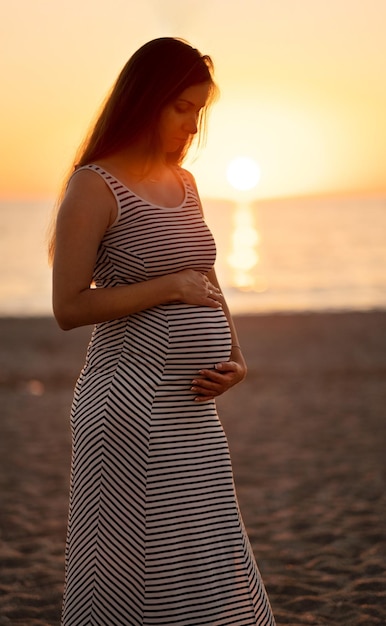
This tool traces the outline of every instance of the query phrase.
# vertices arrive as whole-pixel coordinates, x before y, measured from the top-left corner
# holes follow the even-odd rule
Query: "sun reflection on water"
[[[233,219],[234,223],[231,252],[227,259],[232,271],[232,285],[239,289],[248,291],[256,289],[256,267],[259,261],[258,244],[259,246],[260,237],[255,225],[253,212],[249,204],[245,203],[236,205]]]
[[[259,182],[261,173],[258,163],[250,157],[238,156],[229,163],[227,171],[227,177],[230,184],[236,192],[236,203],[233,218],[233,226],[231,252],[227,259],[231,272],[231,285],[237,289],[244,291],[258,291],[256,281],[257,274],[256,269],[259,262],[258,246],[260,238],[254,220],[254,215],[250,202],[255,196],[254,190]]]

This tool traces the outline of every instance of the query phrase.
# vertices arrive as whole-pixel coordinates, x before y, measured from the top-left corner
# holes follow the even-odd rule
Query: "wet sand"
[[[237,317],[236,321],[249,368],[248,380],[218,400],[219,411],[229,440],[241,509],[278,624],[367,626],[386,623],[386,312],[365,313],[309,314]],[[73,386],[83,360],[90,328],[63,333],[51,319],[0,319],[0,353],[1,415],[0,438],[1,534],[0,625],[39,626],[58,626],[61,602],[70,456],[69,412]]]

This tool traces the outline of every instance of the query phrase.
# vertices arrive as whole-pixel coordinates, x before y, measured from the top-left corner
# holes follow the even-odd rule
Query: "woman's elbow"
[[[54,316],[58,325],[62,330],[67,331],[71,330],[81,325],[76,319],[73,312],[70,307],[67,307],[59,304],[54,301],[53,304],[53,310]]]
[[[77,325],[73,323],[70,319],[62,315],[58,314],[54,312],[54,316],[58,325],[62,331],[68,331],[73,329],[77,327]]]
[[[72,330],[72,329],[76,328],[76,325],[69,323],[55,316],[55,318],[61,330],[66,331]]]

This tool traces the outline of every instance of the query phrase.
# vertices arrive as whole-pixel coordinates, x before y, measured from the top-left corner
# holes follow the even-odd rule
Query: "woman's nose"
[[[198,129],[197,122],[197,118],[194,114],[194,116],[189,117],[189,119],[185,122],[184,127],[185,130],[191,134],[196,134]]]

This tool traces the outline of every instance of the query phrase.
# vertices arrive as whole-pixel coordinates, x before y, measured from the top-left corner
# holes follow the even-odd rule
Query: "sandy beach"
[[[270,597],[277,624],[367,626],[386,623],[386,450],[386,312],[255,315],[235,318],[249,368],[247,381],[218,400],[219,412],[229,441],[241,511]],[[39,626],[59,626],[63,577],[70,457],[69,413],[74,383],[82,365],[91,328],[84,328],[66,333],[58,329],[53,319],[0,319],[0,368],[1,418],[0,437],[1,529],[0,625]]]

